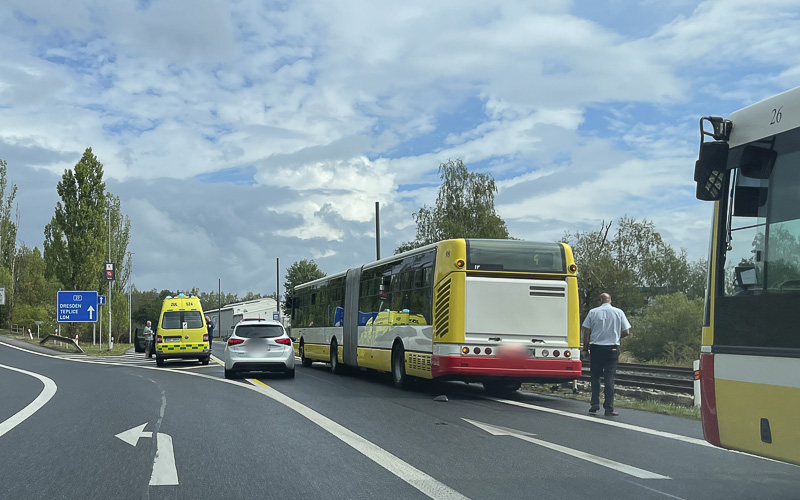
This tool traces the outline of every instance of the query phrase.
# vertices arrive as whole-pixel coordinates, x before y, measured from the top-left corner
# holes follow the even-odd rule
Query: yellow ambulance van
[[[211,354],[206,322],[198,296],[188,296],[180,293],[174,297],[168,296],[164,299],[156,332],[155,345],[156,366],[163,366],[165,359],[194,358],[206,366],[209,362]]]

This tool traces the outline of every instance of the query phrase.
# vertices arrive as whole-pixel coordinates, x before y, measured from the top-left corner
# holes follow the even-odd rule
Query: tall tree
[[[677,252],[665,242],[651,221],[623,217],[617,224],[617,229],[613,236],[609,235],[612,223],[602,223],[599,231],[567,233],[562,240],[572,246],[579,271],[579,291],[582,315],[595,306],[600,293],[607,292],[611,294],[615,304],[635,315],[645,304],[647,300],[659,295],[681,292],[696,297],[703,293],[704,273],[699,272],[699,265],[688,263],[685,251]]]
[[[283,312],[287,317],[291,312],[291,307],[293,296],[293,287],[327,276],[318,266],[314,260],[303,259],[303,260],[295,262],[287,268],[284,284],[285,292],[285,300],[283,304]]]
[[[439,173],[442,182],[438,193],[435,207],[422,206],[413,216],[417,226],[415,239],[400,245],[394,253],[398,253],[446,239],[455,238],[483,238],[506,239],[510,237],[505,221],[497,214],[494,205],[494,198],[497,188],[493,177],[486,173],[470,172],[459,158],[440,164]]]
[[[91,148],[87,148],[73,170],[66,169],[56,188],[61,200],[56,204],[55,213],[51,221],[45,228],[44,255],[48,275],[56,277],[66,289],[79,290],[96,289],[104,260],[106,244],[106,211],[107,203],[103,178],[103,166],[92,152]]]
[[[14,276],[13,267],[16,250],[17,225],[12,218],[14,201],[17,191],[17,185],[12,185],[7,195],[8,182],[7,175],[7,164],[5,160],[0,159],[0,287],[6,288],[6,306],[0,306],[0,325],[7,324],[12,315],[14,299],[13,294],[13,286]]]

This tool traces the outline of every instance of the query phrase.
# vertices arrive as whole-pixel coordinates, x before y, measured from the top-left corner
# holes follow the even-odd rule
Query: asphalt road
[[[40,355],[12,348],[8,340],[0,340],[0,499],[53,498],[304,498],[308,499],[523,498],[654,498],[799,498],[800,468],[704,445],[697,421],[623,409],[617,419],[588,415],[586,403],[552,397],[519,393],[510,400],[488,399],[478,385],[421,383],[408,392],[394,389],[385,375],[361,372],[334,377],[325,363],[303,368],[298,362],[294,380],[271,374],[252,380],[224,381],[220,365],[199,366],[196,362],[168,361],[162,369],[139,353],[105,359],[59,354],[42,348]],[[48,378],[58,389],[44,402]],[[214,353],[221,358],[224,344],[214,342]],[[17,413],[28,407],[30,415],[21,420]],[[41,406],[31,413],[29,406],[37,402]],[[433,400],[447,394],[447,403]]]

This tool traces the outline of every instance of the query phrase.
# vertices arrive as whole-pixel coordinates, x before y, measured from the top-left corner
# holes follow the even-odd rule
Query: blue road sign
[[[275,312],[274,314],[273,312],[273,320],[279,320],[279,313]]]
[[[96,291],[59,291],[57,297],[57,320],[59,323],[64,322],[97,322],[97,317],[98,295]]]
[[[98,298],[98,304],[101,305],[106,305],[106,296],[102,295],[99,295]]]

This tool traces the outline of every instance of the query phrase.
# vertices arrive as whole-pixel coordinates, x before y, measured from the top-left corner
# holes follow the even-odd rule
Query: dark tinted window
[[[560,244],[537,243],[514,240],[467,240],[467,269],[485,271],[505,271],[528,272],[557,273],[565,273],[566,269],[563,248]]]
[[[166,329],[181,329],[181,318],[180,320],[181,313],[178,311],[173,311],[171,312],[165,312],[163,316],[162,321],[161,328]]]
[[[187,323],[187,328],[193,329],[196,328],[203,328],[203,319],[202,315],[200,311],[185,311],[183,321]]]
[[[280,337],[283,333],[283,328],[278,325],[241,325],[236,328],[235,333],[236,336],[246,338],[265,338]]]

